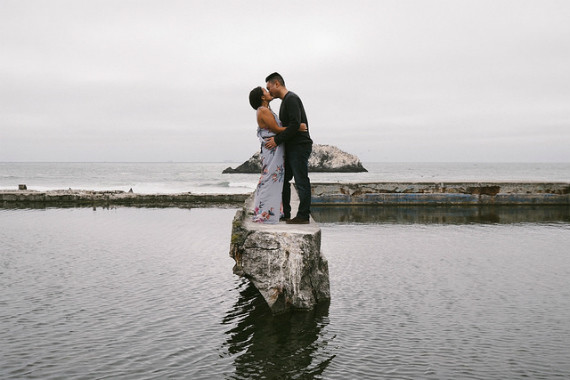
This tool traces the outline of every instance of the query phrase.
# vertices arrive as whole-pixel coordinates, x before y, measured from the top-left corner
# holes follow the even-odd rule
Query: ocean
[[[570,254],[570,220],[567,209],[551,211],[536,207],[492,210],[489,217],[465,211],[401,207],[393,214],[382,208],[358,208],[350,218],[339,208],[315,215],[322,231],[322,250],[330,265],[331,300],[312,311],[273,316],[250,282],[232,274],[233,261],[229,256],[231,223],[236,210],[231,208],[80,208],[0,209],[0,379],[466,379],[558,379],[570,377]],[[252,192],[258,175],[222,175],[220,170],[236,164],[169,164],[63,164],[5,163],[0,164],[0,189],[13,189],[23,182],[32,190],[69,189],[120,190],[140,192]],[[312,181],[569,181],[570,164],[364,164],[370,172],[358,174],[311,174]]]
[[[26,184],[28,189],[41,191],[66,189],[81,190],[119,190],[145,194],[190,192],[195,193],[248,193],[254,190],[259,178],[259,174],[222,174],[223,170],[230,166],[234,168],[241,163],[0,163],[0,190],[16,190],[19,184]],[[570,182],[570,163],[363,163],[368,172],[362,173],[310,173],[311,182],[433,182],[474,181],[478,182],[493,181],[511,181]]]

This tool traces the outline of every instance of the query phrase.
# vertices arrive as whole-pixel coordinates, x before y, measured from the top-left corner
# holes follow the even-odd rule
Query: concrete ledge
[[[312,183],[312,204],[317,206],[358,205],[533,205],[570,205],[570,183],[550,183],[490,182],[486,183],[464,182],[443,183],[415,182],[400,183],[392,182],[374,182],[370,183]],[[241,206],[251,194],[199,194],[187,193],[165,194],[140,194],[118,191],[59,190],[43,192],[28,190],[0,190],[0,207],[59,207],[82,206],[111,206],[115,205],[149,207],[198,207]]]
[[[460,205],[476,205],[480,204],[499,205],[521,205],[530,204],[563,205],[570,204],[570,183],[514,183],[509,182],[495,183],[431,183],[425,182],[407,183],[377,182],[375,183],[312,183],[312,204],[317,205],[435,205],[441,204]]]
[[[246,213],[242,223],[243,228],[253,232],[266,232],[275,233],[298,234],[315,234],[320,233],[320,228],[311,216],[310,219],[310,223],[305,225],[299,225],[287,224],[283,221],[276,224],[269,224],[257,223],[252,221],[253,212],[254,194],[248,196],[248,197],[243,204],[243,211]],[[296,192],[293,191],[291,203],[293,216],[298,208],[298,200]]]
[[[121,191],[96,191],[74,190],[57,190],[44,192],[25,190],[23,191],[0,191],[0,206],[5,207],[58,207],[81,206],[95,206],[106,207],[115,205],[149,207],[202,207],[226,205],[232,205],[237,206],[242,204],[249,194],[197,194],[187,193],[165,194],[138,194]]]

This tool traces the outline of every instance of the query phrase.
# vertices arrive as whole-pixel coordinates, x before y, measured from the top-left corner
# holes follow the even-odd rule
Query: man
[[[284,218],[287,224],[309,224],[311,197],[311,187],[308,175],[308,162],[312,149],[312,141],[309,134],[307,117],[301,100],[295,93],[288,91],[281,75],[275,72],[266,77],[266,83],[267,89],[271,95],[282,100],[279,113],[279,117],[286,130],[267,140],[266,147],[271,149],[282,143],[285,145],[285,171],[282,198]],[[290,202],[291,192],[290,181],[294,177],[300,202],[296,217],[291,220],[291,207]],[[304,132],[299,130],[301,123],[305,123],[308,129]]]

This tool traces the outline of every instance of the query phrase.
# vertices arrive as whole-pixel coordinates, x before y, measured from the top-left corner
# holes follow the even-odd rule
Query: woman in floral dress
[[[277,116],[269,107],[269,102],[273,99],[267,90],[261,87],[257,87],[250,92],[249,100],[252,107],[256,110],[257,116],[257,135],[261,144],[261,161],[262,169],[260,178],[255,192],[254,211],[253,221],[263,223],[274,224],[278,223],[281,215],[281,204],[284,169],[284,148],[282,144],[272,149],[265,148],[265,139],[272,137],[285,130]],[[302,124],[300,130],[306,129],[306,125]]]

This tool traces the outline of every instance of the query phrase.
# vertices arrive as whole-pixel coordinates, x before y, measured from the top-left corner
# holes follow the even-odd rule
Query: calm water
[[[314,311],[273,317],[254,289],[232,273],[233,262],[228,255],[231,223],[235,209],[155,209],[133,208],[101,209],[73,208],[36,210],[0,210],[0,379],[437,379],[554,379],[570,377],[570,224],[564,215],[514,220],[433,219],[425,223],[422,218],[398,220],[381,218],[337,223],[333,214],[322,213],[322,249],[329,261],[332,301]]]
[[[254,190],[259,178],[259,174],[221,174],[227,166],[236,167],[240,163],[0,163],[0,189],[17,189],[19,184],[26,184],[29,189],[41,191],[61,189],[110,190],[128,191],[132,188],[135,193],[174,193],[183,192],[204,193],[247,193]],[[437,181],[474,181],[478,182],[491,181],[511,181],[570,182],[570,163],[363,163],[370,172],[364,173],[310,173],[312,182],[367,182],[400,181],[432,182]]]

